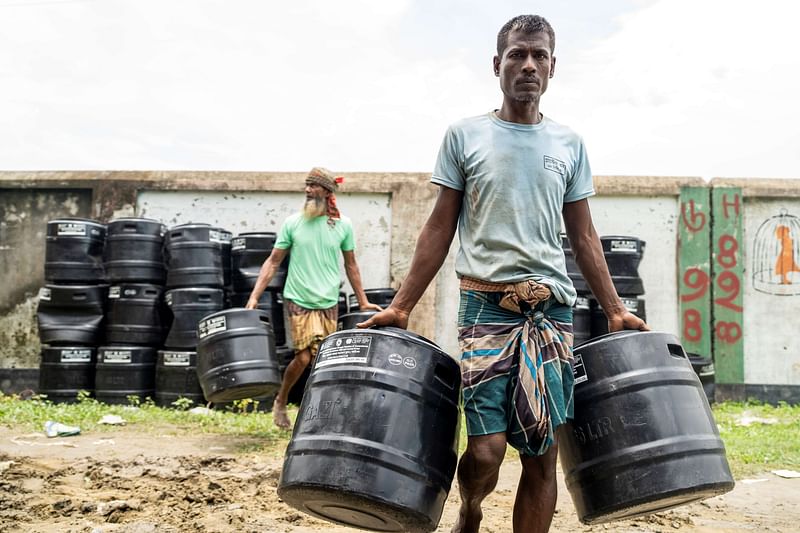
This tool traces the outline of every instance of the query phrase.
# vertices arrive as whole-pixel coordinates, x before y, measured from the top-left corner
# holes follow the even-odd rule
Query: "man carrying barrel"
[[[610,331],[650,328],[639,318],[627,311],[614,289],[586,199],[595,193],[584,143],[577,134],[540,113],[540,99],[554,73],[554,31],[541,16],[523,15],[508,21],[499,32],[493,66],[504,97],[500,109],[455,123],[446,132],[431,181],[440,187],[435,206],[420,235],[408,275],[390,306],[358,326],[387,325],[406,327],[409,314],[444,261],[457,228],[460,244],[455,268],[461,285],[458,321],[464,406],[469,440],[457,470],[462,504],[453,532],[477,532],[482,516],[481,501],[494,489],[508,443],[519,451],[523,469],[514,506],[513,531],[537,532],[549,530],[556,503],[557,428],[572,416],[572,307],[577,296],[566,270],[560,236],[561,216],[580,270],[607,316]]]
[[[337,308],[340,283],[339,250],[344,258],[345,272],[356,296],[361,310],[373,309],[380,311],[380,307],[368,301],[362,286],[360,273],[355,256],[355,241],[350,219],[341,215],[337,207],[335,193],[341,180],[325,168],[315,167],[309,173],[305,182],[305,203],[302,211],[287,218],[282,225],[272,252],[263,264],[252,292],[246,305],[247,309],[255,309],[263,292],[274,276],[279,266],[291,249],[291,258],[283,291],[284,305],[288,317],[295,356],[287,367],[273,405],[273,419],[278,427],[289,428],[291,424],[286,409],[288,393],[316,354],[321,340],[337,329]]]

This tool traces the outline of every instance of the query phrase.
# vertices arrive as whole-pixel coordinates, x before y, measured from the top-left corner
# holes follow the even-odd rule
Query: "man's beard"
[[[325,203],[323,199],[319,197],[313,197],[307,199],[304,205],[303,210],[303,214],[306,219],[313,219],[320,216],[324,215],[326,212],[326,207]]]

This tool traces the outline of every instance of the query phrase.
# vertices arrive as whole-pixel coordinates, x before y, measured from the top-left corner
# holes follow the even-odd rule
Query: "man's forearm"
[[[595,231],[575,236],[576,242],[572,246],[576,261],[584,278],[589,286],[593,294],[606,314],[617,311],[622,311],[624,307],[613,284],[602,249],[602,245]]]
[[[363,307],[368,301],[367,297],[364,291],[360,274],[360,271],[357,264],[350,264],[345,266],[345,271],[349,282],[357,298],[359,307]]]
[[[271,259],[267,259],[262,265],[257,279],[253,289],[248,300],[253,300],[258,301],[277,271],[278,265],[273,263]]]

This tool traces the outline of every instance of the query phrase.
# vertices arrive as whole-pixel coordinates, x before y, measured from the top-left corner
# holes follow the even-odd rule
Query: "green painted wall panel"
[[[740,187],[714,187],[712,191],[712,237],[711,248],[712,288],[713,346],[717,383],[738,384],[744,383],[744,349],[743,298],[744,286],[743,281],[744,261],[743,220],[743,199]]]
[[[712,355],[712,348],[711,271],[709,247],[711,240],[711,202],[710,189],[706,187],[682,187],[680,195],[680,208],[678,246],[679,323],[681,328],[681,342],[687,352],[707,357]]]

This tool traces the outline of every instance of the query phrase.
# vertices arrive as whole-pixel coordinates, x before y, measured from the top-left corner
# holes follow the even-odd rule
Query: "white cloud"
[[[502,98],[489,68],[495,31],[525,3],[502,0],[496,13],[478,3],[442,5],[432,12],[418,0],[370,1],[299,0],[294,2],[187,0],[107,0],[5,7],[0,0],[0,169],[166,169],[303,170],[318,163],[338,170],[429,171],[448,123],[498,106]],[[799,87],[794,3],[767,0],[751,6],[742,0],[720,1],[659,0],[648,2],[617,0],[604,17],[596,3],[585,3],[587,16],[557,2],[545,5],[560,37],[558,72],[542,106],[545,113],[572,126],[586,138],[595,173],[614,174],[797,176],[800,108],[793,103]],[[617,12],[636,7],[617,19]]]
[[[576,125],[587,140],[595,173],[767,177],[797,177],[800,173],[800,152],[788,148],[800,145],[800,106],[794,105],[792,95],[800,92],[800,61],[795,24],[800,8],[794,3],[766,0],[762,2],[663,0],[620,19],[620,31],[582,53],[573,65],[559,65],[560,84],[548,96],[560,119]]]

